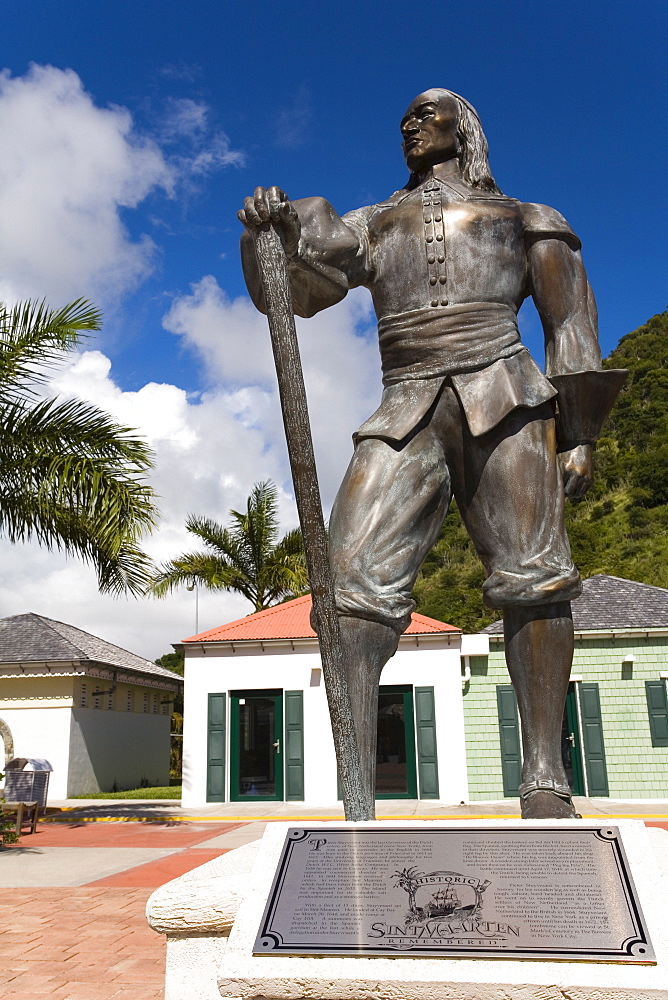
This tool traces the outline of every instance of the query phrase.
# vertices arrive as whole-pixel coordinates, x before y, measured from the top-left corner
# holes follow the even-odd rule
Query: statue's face
[[[403,140],[402,146],[408,169],[415,173],[420,173],[439,163],[451,159],[459,153],[459,141],[457,135],[457,128],[459,117],[459,110],[456,100],[451,96],[432,89],[421,94],[412,102],[402,120],[401,129]]]

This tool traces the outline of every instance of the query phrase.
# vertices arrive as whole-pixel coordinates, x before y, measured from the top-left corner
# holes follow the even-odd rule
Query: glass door
[[[264,800],[282,801],[284,796],[283,781],[283,695],[282,690],[261,690],[231,691],[230,784],[230,801]]]
[[[562,758],[568,781],[574,795],[585,795],[584,786],[582,760],[582,750],[576,687],[572,681],[569,686],[562,724]]]
[[[379,693],[377,753],[376,772],[376,799],[408,798],[412,799],[417,798],[414,710],[413,703],[413,691],[410,685],[381,686]]]

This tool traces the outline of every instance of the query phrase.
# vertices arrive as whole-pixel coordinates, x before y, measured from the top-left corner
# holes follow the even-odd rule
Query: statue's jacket
[[[547,206],[523,203],[509,197],[456,186],[440,178],[438,166],[413,187],[398,191],[384,202],[339,216],[326,200],[316,197],[293,202],[302,226],[298,250],[288,261],[295,313],[306,318],[341,300],[351,287],[366,286],[371,292],[377,317],[384,390],[380,408],[359,428],[355,437],[378,437],[397,443],[406,439],[431,407],[445,379],[449,379],[460,400],[471,433],[475,436],[488,432],[516,407],[536,407],[558,395],[551,379],[585,372],[602,377],[597,338],[595,305],[586,279],[569,319],[546,329],[546,376],[541,373],[520,340],[516,313],[527,295],[535,294],[530,249],[540,240],[562,241],[579,260],[580,242],[562,215]],[[258,310],[266,311],[251,238],[246,233],[242,239],[242,260],[248,289]],[[580,440],[596,438],[602,420],[594,419],[596,427],[572,432]],[[565,393],[586,399],[589,389],[580,385],[580,391]]]

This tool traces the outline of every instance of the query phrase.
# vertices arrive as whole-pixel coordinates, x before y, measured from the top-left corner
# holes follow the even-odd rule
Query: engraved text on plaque
[[[254,948],[254,954],[436,955],[583,960],[654,963],[654,956],[617,827],[456,829],[433,826],[423,830],[412,828],[290,828]]]

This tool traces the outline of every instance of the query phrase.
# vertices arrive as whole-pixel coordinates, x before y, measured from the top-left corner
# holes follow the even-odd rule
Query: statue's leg
[[[408,627],[415,605],[410,595],[419,569],[437,537],[450,501],[450,479],[440,440],[429,425],[420,428],[403,447],[395,447],[380,439],[370,438],[359,441],[331,513],[329,534],[330,558],[341,627],[348,684],[362,763],[361,783],[370,806],[370,819],[374,814],[378,692],[381,672],[388,659],[394,654],[401,634]]]
[[[562,759],[561,744],[562,722],[573,657],[573,627],[570,602],[558,604],[507,608],[504,613],[505,653],[507,665],[516,694],[522,727],[523,766],[522,771],[521,804],[523,818],[567,818],[575,816]]]
[[[557,462],[553,413],[549,403],[533,409],[516,409],[487,434],[474,438],[463,421],[459,438],[452,436],[448,459],[459,509],[487,573],[483,594],[486,605],[504,611],[507,664],[516,693],[521,716],[524,756],[522,799],[522,815],[549,818],[574,816],[561,757],[560,735],[573,651],[573,630],[569,602],[580,594],[581,584],[571,556],[564,525],[564,494]]]

